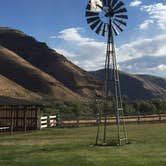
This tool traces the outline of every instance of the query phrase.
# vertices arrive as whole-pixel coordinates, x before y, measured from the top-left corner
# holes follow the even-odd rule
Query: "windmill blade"
[[[90,26],[93,31],[96,27],[101,21],[102,20],[99,20],[94,23],[90,25]]]
[[[114,20],[119,23],[125,26],[127,25],[127,23],[121,20],[115,18]]]
[[[120,18],[124,19],[128,19],[128,16],[126,15],[116,15],[114,16]]]
[[[119,3],[118,1],[118,4],[112,9],[115,10],[116,10],[122,7],[124,4],[121,0]]]
[[[126,8],[122,8],[116,11],[114,11],[114,14],[127,12]]]
[[[103,28],[102,35],[103,36],[105,36],[107,28],[107,24],[105,23]]]
[[[100,14],[96,12],[87,11],[86,13],[86,17],[87,17],[90,16],[88,17],[93,16],[98,16]]]
[[[86,8],[86,10],[90,10],[91,8],[90,3],[89,3]]]
[[[98,17],[90,17],[92,18],[88,18],[87,21],[88,24],[94,22],[98,20],[100,20],[100,18]]]
[[[117,36],[119,33],[118,32],[112,24],[112,29],[115,35]]]
[[[103,4],[103,6],[108,6],[108,1],[110,0],[102,0]]]
[[[118,25],[114,20],[113,22],[119,31],[120,30],[122,33],[123,29],[119,26],[121,25]]]
[[[95,32],[98,34],[99,34],[102,29],[102,27],[104,23],[102,21],[98,27]]]
[[[110,6],[111,4],[112,9],[118,1],[119,0],[112,0]]]

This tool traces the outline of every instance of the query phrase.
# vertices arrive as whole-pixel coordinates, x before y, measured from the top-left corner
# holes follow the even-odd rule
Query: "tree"
[[[148,114],[152,114],[156,113],[157,109],[156,109],[155,105],[154,105],[151,103],[147,101],[141,101],[139,107],[139,109],[140,113],[145,115]]]

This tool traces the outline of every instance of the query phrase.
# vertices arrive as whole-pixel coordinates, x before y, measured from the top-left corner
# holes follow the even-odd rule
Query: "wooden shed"
[[[0,105],[0,126],[3,130],[3,127],[7,129],[8,128],[11,132],[16,131],[20,131],[35,130],[40,128],[40,114],[42,106],[40,105]]]

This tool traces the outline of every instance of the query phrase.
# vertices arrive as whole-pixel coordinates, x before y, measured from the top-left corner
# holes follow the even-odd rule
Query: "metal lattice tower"
[[[124,9],[124,4],[122,1],[116,0],[90,0],[86,8],[86,14],[87,22],[90,26],[91,29],[95,31],[98,35],[103,35],[101,36],[107,37],[107,47],[105,63],[105,78],[104,91],[105,95],[104,100],[104,105],[106,105],[107,106],[111,99],[110,87],[112,86],[114,90],[113,94],[113,98],[115,102],[114,105],[114,111],[116,115],[117,135],[116,141],[117,145],[126,144],[127,142],[127,134],[125,125],[125,121],[123,113],[122,101],[121,92],[120,86],[119,75],[117,64],[115,48],[114,40],[114,36],[116,36],[121,32],[123,31],[123,27],[127,25],[126,20],[129,18],[126,14],[127,11],[125,7]],[[99,116],[99,120],[100,122],[101,120],[101,116],[104,116],[104,128],[103,133],[102,144],[107,145],[108,145],[107,140],[107,130],[108,122],[107,124],[108,113],[104,112],[104,110],[101,111],[102,108],[100,106]],[[101,123],[99,122],[98,127],[96,139],[96,144],[98,144],[99,140],[99,131]]]

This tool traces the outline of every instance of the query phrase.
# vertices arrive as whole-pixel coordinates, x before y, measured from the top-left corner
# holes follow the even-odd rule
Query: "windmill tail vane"
[[[100,116],[104,116],[104,122],[103,139],[102,143],[108,145],[107,131],[108,121],[108,117],[109,115],[113,115],[113,111],[116,116],[116,122],[117,128],[116,137],[117,145],[119,145],[127,143],[127,134],[125,124],[124,114],[123,112],[122,101],[120,85],[119,73],[117,65],[116,54],[115,50],[114,37],[115,36],[119,35],[127,24],[126,20],[128,19],[127,12],[123,2],[119,0],[90,0],[88,4],[87,3],[86,11],[85,15],[87,22],[92,30],[97,34],[107,38],[107,47],[105,65],[105,78],[104,83],[105,81],[104,88],[105,95],[104,104],[105,102],[103,109],[100,114]],[[109,113],[104,110],[110,108],[104,108],[104,107],[109,105],[109,102],[113,102],[114,107],[113,110],[109,110]],[[99,138],[99,131],[100,133],[99,127],[102,123],[97,123],[99,124],[97,132],[96,140],[96,144],[98,144]],[[110,88],[113,87],[111,92]]]

